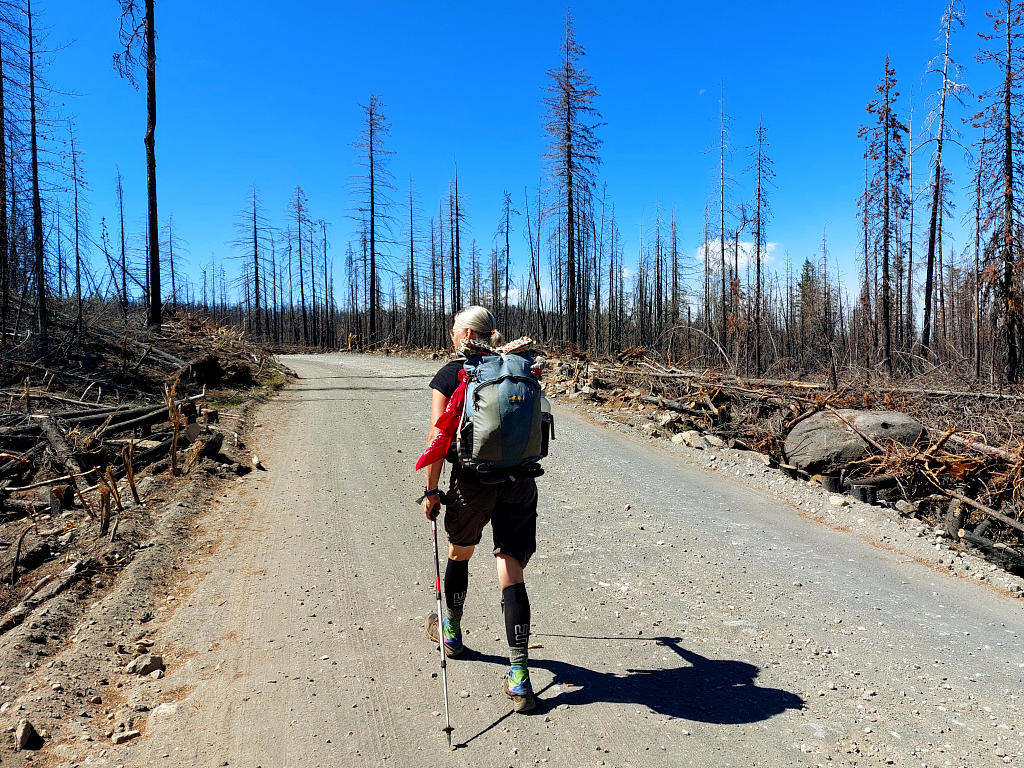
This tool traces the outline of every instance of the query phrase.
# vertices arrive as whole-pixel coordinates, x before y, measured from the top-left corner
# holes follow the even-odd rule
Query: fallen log
[[[949,390],[917,388],[882,387],[872,386],[869,391],[888,394],[897,394],[920,395],[934,397],[961,397],[973,399],[990,399],[1011,402],[1024,402],[1024,395],[1016,395],[997,392]],[[657,370],[651,367],[648,371],[622,368],[601,368],[602,373],[609,373],[646,376],[653,378],[680,379],[692,379],[703,380],[709,383],[719,381],[718,377],[706,371],[687,371],[676,369]],[[821,383],[779,379],[747,379],[729,376],[721,378],[722,382],[727,379],[743,385],[791,388],[803,390],[831,390],[831,386]]]
[[[855,485],[860,486],[872,486],[878,488],[884,486],[895,485],[899,479],[894,475],[878,475],[878,476],[850,478],[848,481],[851,486]]]
[[[123,421],[117,421],[111,420],[111,422],[99,430],[97,436],[99,438],[120,433],[126,431],[145,426],[151,426],[154,424],[165,422],[169,419],[166,406],[161,407],[154,408],[135,418]]]
[[[940,492],[952,498],[957,499],[995,520],[1002,522],[1020,532],[1024,534],[1024,524],[985,505],[958,492],[943,488],[928,478],[932,485],[936,487]]]
[[[0,503],[0,509],[16,511],[23,511],[30,514],[42,512],[48,509],[50,505],[45,502],[28,500],[14,499],[3,499]],[[3,492],[9,492],[16,489],[5,488]]]
[[[707,411],[707,410],[693,408],[677,401],[656,396],[648,395],[641,395],[638,399],[643,402],[656,405],[665,409],[696,416],[706,417],[707,416],[717,416],[717,413]]]
[[[59,484],[95,473],[96,469],[93,469],[77,475],[67,475],[55,478],[45,480],[37,481],[28,485],[16,487],[9,487],[2,489],[9,493],[22,492],[48,486]]]
[[[0,438],[37,436],[40,430],[37,423],[30,423],[17,426],[0,428]],[[35,418],[42,418],[41,415]]]
[[[1004,449],[975,441],[955,435],[951,435],[947,440],[972,450],[1009,461],[1014,461],[1016,457],[1008,451]]]
[[[108,417],[121,418],[127,419],[151,411],[155,406],[151,404],[142,406],[127,408],[123,405],[113,406],[107,406],[86,410],[49,414],[60,419],[62,423],[86,426],[96,423],[100,423]],[[42,418],[41,414],[35,418]]]
[[[151,357],[159,360],[169,367],[183,366],[184,361],[176,356],[157,347],[153,343],[145,344],[135,340],[126,334],[113,331],[98,325],[90,327],[91,332],[106,338],[124,348],[130,349],[144,357]]]
[[[48,417],[40,420],[40,427],[47,441],[54,450],[59,461],[70,470],[68,473],[76,487],[81,491],[82,487],[78,479],[88,474],[82,468],[58,427]],[[89,470],[90,474],[96,470]]]
[[[10,473],[23,468],[25,466],[22,460],[30,462],[43,453],[44,448],[44,444],[37,444],[21,455],[21,460],[13,459],[0,466],[0,477],[4,476]]]
[[[69,586],[84,572],[86,561],[82,560],[75,562],[54,578],[43,578],[29,594],[16,606],[5,614],[0,620],[0,635],[4,634],[20,624],[30,615],[35,608],[60,593]]]
[[[1005,544],[997,542],[961,528],[957,531],[957,535],[960,540],[972,546],[1001,561],[1004,566],[1024,570],[1024,552]]]
[[[75,412],[48,414],[59,419],[62,423],[83,426],[88,426],[101,423],[110,417],[112,426],[128,420],[149,415],[159,408],[166,409],[166,405],[150,404],[131,408],[120,406],[110,406]],[[203,392],[179,400],[179,405],[183,406],[199,401],[205,397],[205,387]],[[33,417],[39,419],[46,416],[41,415]]]
[[[35,525],[30,525],[20,536],[16,545],[14,558],[11,562],[11,567],[9,583],[13,586],[17,581],[19,568],[27,573],[53,557],[55,553],[46,540],[34,541],[31,546],[24,547],[23,543],[27,534],[34,529]]]
[[[29,391],[29,395],[34,399],[43,399],[55,402],[76,405],[87,405],[89,401],[78,400],[64,397],[45,391],[33,389]],[[0,390],[0,395],[12,396],[19,397],[23,396],[24,392],[15,392],[11,390]]]
[[[52,374],[58,378],[63,379],[72,379],[89,383],[94,383],[98,380],[86,376],[65,371],[55,371],[38,364],[22,361],[4,358],[1,362],[23,368],[42,371],[45,374]],[[122,392],[131,393],[136,396],[145,396],[145,393],[136,388],[115,383],[111,381],[101,381],[100,386],[107,387],[113,390]]]

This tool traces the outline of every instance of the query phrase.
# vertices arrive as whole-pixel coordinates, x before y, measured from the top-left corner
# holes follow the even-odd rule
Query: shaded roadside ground
[[[985,587],[922,566],[892,546],[887,550],[805,519],[790,505],[731,476],[707,471],[678,446],[657,446],[600,426],[558,407],[557,436],[541,487],[539,550],[528,571],[534,626],[531,670],[541,705],[534,716],[513,715],[500,687],[506,661],[499,595],[486,542],[473,562],[465,620],[467,653],[447,666],[456,751],[446,749],[437,650],[423,637],[423,618],[433,607],[431,534],[414,501],[422,486],[411,468],[426,439],[427,382],[438,364],[406,359],[335,355],[285,358],[300,378],[260,412],[254,443],[267,470],[246,480],[246,494],[228,492],[210,509],[203,527],[220,544],[196,562],[173,616],[155,635],[169,667],[165,680],[139,682],[131,692],[148,708],[142,738],[92,754],[90,764],[213,766],[750,766],[832,765],[983,766],[1021,763],[1024,613],[1019,603]]]

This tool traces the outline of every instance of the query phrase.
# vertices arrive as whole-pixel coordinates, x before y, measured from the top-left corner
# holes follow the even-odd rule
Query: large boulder
[[[837,472],[852,462],[864,457],[870,451],[869,447],[859,435],[832,412],[819,412],[796,425],[785,440],[785,448],[789,462],[810,473],[822,473]],[[881,445],[893,440],[906,445],[913,445],[926,437],[926,430],[922,424],[906,414],[889,411],[839,410],[839,414],[863,433]]]

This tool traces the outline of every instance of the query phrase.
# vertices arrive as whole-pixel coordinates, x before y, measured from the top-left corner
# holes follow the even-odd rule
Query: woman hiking
[[[528,648],[530,628],[530,605],[524,579],[524,569],[536,549],[537,489],[533,477],[509,477],[496,483],[492,480],[485,483],[474,470],[461,466],[453,443],[446,457],[451,464],[450,484],[446,496],[444,527],[449,540],[448,557],[443,579],[446,613],[439,626],[438,616],[431,612],[426,621],[427,636],[436,643],[442,639],[445,654],[452,658],[463,651],[461,621],[468,588],[468,565],[487,523],[491,523],[494,553],[509,651],[510,666],[502,687],[512,701],[514,712],[529,712],[536,706],[528,668]],[[466,343],[476,341],[495,347],[503,342],[492,314],[485,307],[469,306],[455,316],[451,333],[453,345],[457,351]],[[436,425],[459,386],[464,359],[456,359],[443,366],[428,384],[432,391],[429,446],[440,432]],[[445,459],[440,458],[427,466],[425,493],[421,505],[427,518],[434,521],[440,512],[442,494],[437,488]]]

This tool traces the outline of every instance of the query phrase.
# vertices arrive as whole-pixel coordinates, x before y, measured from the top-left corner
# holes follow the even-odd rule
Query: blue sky
[[[470,232],[487,254],[499,220],[502,192],[508,188],[520,210],[525,187],[534,192],[543,171],[542,93],[548,69],[558,62],[566,6],[553,3],[304,2],[157,0],[158,102],[157,155],[161,221],[173,214],[178,235],[187,241],[191,268],[231,253],[232,224],[255,183],[272,222],[284,225],[288,198],[298,183],[307,192],[313,217],[326,219],[339,272],[346,241],[356,238],[353,189],[362,104],[372,91],[382,99],[389,122],[399,237],[406,228],[408,183],[412,179],[420,226],[435,212],[457,164]],[[935,80],[924,77],[929,60],[941,50],[938,38],[943,2],[856,2],[642,3],[579,2],[573,6],[578,39],[587,48],[586,65],[597,87],[604,121],[601,177],[614,204],[630,261],[636,255],[641,233],[652,230],[655,210],[677,211],[681,242],[691,256],[701,243],[705,202],[715,209],[719,99],[723,91],[730,124],[730,202],[750,199],[749,150],[759,119],[767,129],[777,176],[771,195],[774,216],[767,233],[780,269],[786,253],[796,262],[819,251],[823,228],[848,283],[854,280],[859,237],[856,204],[863,182],[862,142],[856,136],[888,53],[900,79],[901,113],[908,120],[913,98],[915,128],[922,126]],[[110,57],[117,49],[118,8],[115,0],[37,0],[51,53],[50,82],[65,93],[56,114],[74,119],[83,156],[94,235],[101,215],[113,222],[115,165],[124,175],[128,221],[132,230],[142,230],[145,216],[144,95],[116,76]],[[954,54],[966,67],[967,81],[980,91],[991,74],[973,62],[986,8],[971,6],[966,29],[954,39]],[[526,249],[524,223],[517,219],[513,256],[521,259]],[[917,153],[915,174],[921,183],[929,156],[927,147]],[[964,189],[968,172],[953,158],[954,181]]]

